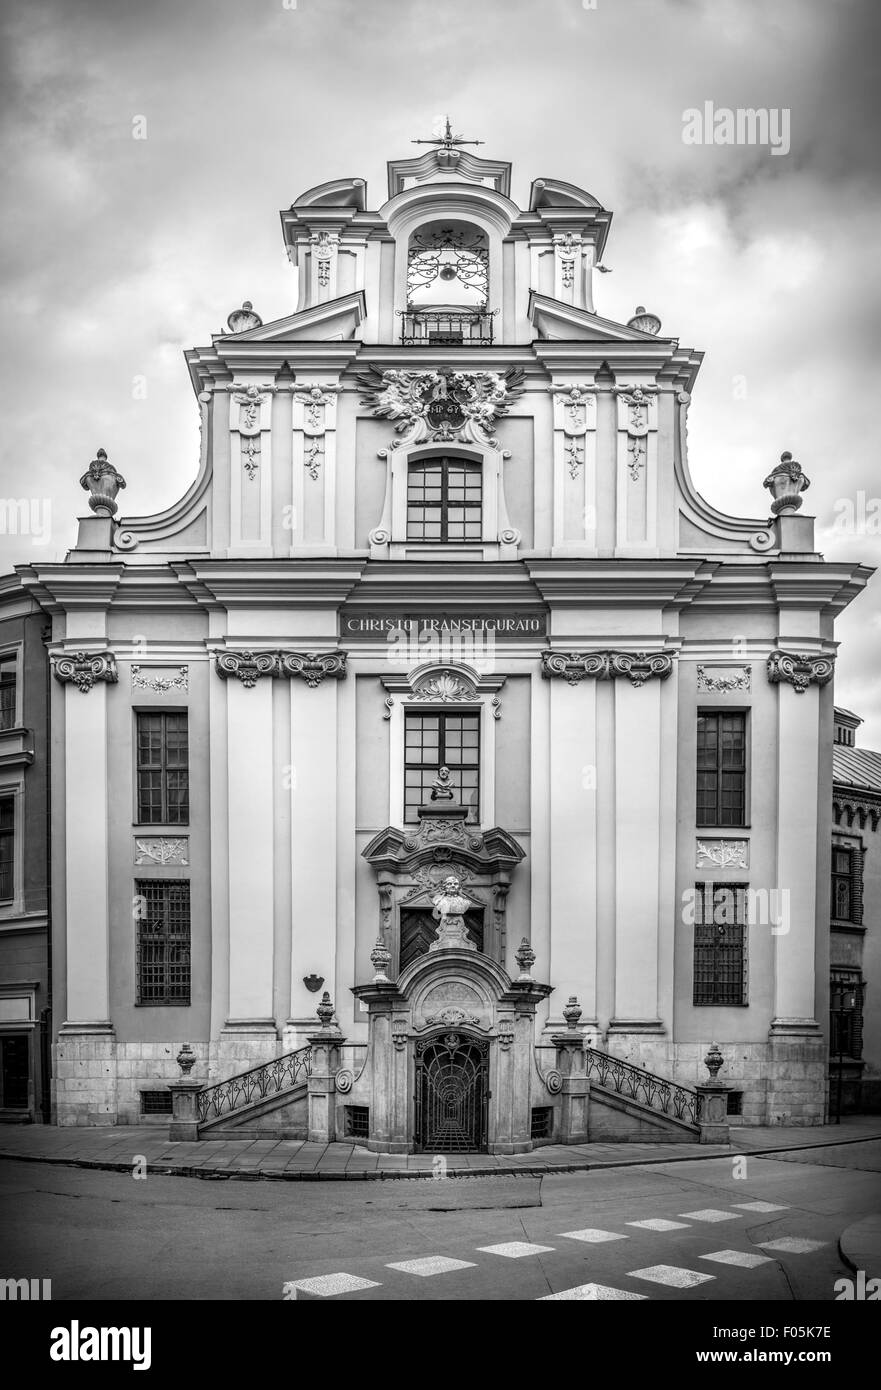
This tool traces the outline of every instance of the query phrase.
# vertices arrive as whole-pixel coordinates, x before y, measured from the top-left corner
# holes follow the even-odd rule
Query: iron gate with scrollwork
[[[439,1038],[416,1042],[415,1139],[417,1151],[440,1153],[485,1151],[487,1139],[488,1073],[489,1043],[472,1039],[457,1033],[449,1033]]]

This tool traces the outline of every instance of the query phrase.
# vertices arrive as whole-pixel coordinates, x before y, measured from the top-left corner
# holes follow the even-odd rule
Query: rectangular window
[[[14,900],[14,834],[15,798],[11,795],[2,795],[0,799],[0,902],[8,902]]]
[[[854,856],[851,848],[834,845],[832,851],[832,878],[831,915],[834,920],[848,922],[852,920],[854,895],[853,890]]]
[[[532,1140],[551,1138],[553,1125],[553,1109],[549,1107],[534,1107],[531,1111],[531,1136]]]
[[[404,818],[406,823],[418,822],[418,807],[430,802],[432,785],[441,767],[448,767],[455,802],[468,807],[467,823],[478,824],[479,817],[480,714],[417,713],[408,711],[405,716],[405,753]]]
[[[693,1002],[695,1006],[741,1006],[747,1004],[746,971],[747,884],[702,882],[695,885],[694,969]]]
[[[746,713],[699,713],[697,732],[697,792],[696,825],[701,826],[743,826],[746,822]]]
[[[369,1139],[369,1107],[361,1106],[345,1106],[345,1133],[348,1138]]]
[[[17,658],[7,655],[0,658],[0,731],[15,727],[16,717]]]
[[[158,1091],[144,1091],[140,1092],[141,1114],[146,1115],[171,1115],[173,1111],[172,1094],[170,1090],[160,1090]]]
[[[482,464],[461,459],[441,457],[411,463],[408,468],[407,513],[407,540],[443,543],[481,540],[482,535]]]
[[[830,1053],[832,1057],[840,1056],[858,1060],[862,1057],[863,1035],[863,980],[859,973],[833,969],[830,985]]]
[[[189,822],[188,753],[188,722],[186,713],[137,713],[137,815],[139,824],[181,825]]]
[[[26,1034],[12,1034],[0,1037],[0,1108],[12,1110],[27,1110],[29,1102],[30,1069],[29,1052],[29,1040]]]
[[[190,885],[188,880],[137,880],[135,884],[137,903],[137,1004],[142,1005],[189,1005],[191,1001]]]

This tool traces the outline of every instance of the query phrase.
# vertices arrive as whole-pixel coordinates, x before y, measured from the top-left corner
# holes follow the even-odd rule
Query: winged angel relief
[[[372,368],[370,373],[357,378],[364,392],[361,404],[369,406],[375,416],[395,421],[395,431],[403,437],[392,442],[390,449],[436,440],[467,442],[498,449],[500,444],[494,434],[498,419],[505,415],[524,390],[525,371],[512,368],[503,374],[487,371],[465,372],[448,369],[415,372]]]

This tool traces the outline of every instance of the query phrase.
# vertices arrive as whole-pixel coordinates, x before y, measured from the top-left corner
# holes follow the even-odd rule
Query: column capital
[[[321,652],[295,652],[279,650],[267,650],[255,651],[244,649],[240,651],[219,651],[215,657],[215,670],[222,679],[238,678],[246,689],[253,689],[259,678],[302,678],[310,688],[316,688],[325,678],[344,679],[347,673],[347,653],[343,651]]]
[[[78,651],[70,653],[49,655],[54,677],[61,683],[71,683],[77,687],[81,693],[88,693],[96,681],[111,683],[118,683],[118,672],[115,654],[111,651],[106,649],[99,651]]]
[[[825,685],[832,679],[834,672],[835,654],[797,653],[789,652],[778,649],[772,652],[768,658],[767,667],[768,681],[773,684],[786,682],[793,686],[796,694],[803,694],[810,684]]]
[[[570,651],[568,652],[548,650],[542,652],[542,677],[564,677],[570,685],[579,684],[586,676],[600,679],[613,679],[626,675],[634,688],[639,688],[651,677],[666,679],[673,671],[673,657],[665,652],[632,652],[609,650]]]

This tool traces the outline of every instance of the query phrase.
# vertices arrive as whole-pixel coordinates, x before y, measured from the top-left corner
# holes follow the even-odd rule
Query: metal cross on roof
[[[445,119],[445,135],[427,139],[419,139],[411,140],[411,143],[432,145],[437,145],[445,149],[450,150],[456,147],[469,144],[480,145],[486,142],[480,140],[466,139],[459,135],[454,135],[451,128],[450,119],[448,115]]]

